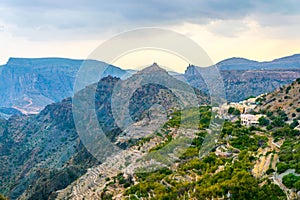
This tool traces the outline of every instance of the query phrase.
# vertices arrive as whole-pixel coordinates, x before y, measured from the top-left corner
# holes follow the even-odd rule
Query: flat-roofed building
[[[260,124],[259,123],[258,119],[259,121],[259,117],[260,118],[266,115],[259,114],[255,115],[249,114],[241,114],[241,124],[247,126],[251,126]]]

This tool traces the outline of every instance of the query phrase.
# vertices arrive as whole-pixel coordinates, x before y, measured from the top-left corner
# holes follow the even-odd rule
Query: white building
[[[257,114],[259,115],[245,114],[241,114],[241,124],[246,126],[257,125],[259,124],[259,120],[258,122],[259,118],[260,118],[266,115]]]

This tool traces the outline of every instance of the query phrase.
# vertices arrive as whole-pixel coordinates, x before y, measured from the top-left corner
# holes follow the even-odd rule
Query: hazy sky
[[[141,27],[160,27],[176,31],[189,37],[199,44],[215,62],[231,57],[243,57],[263,61],[293,54],[300,53],[300,4],[298,0],[248,0],[210,0],[204,1],[198,0],[175,0],[171,1],[163,0],[127,0],[119,1],[113,0],[109,1],[93,0],[0,0],[0,63],[5,63],[9,57],[52,57],[87,58],[92,51],[104,41],[119,33]],[[158,59],[156,54],[143,60],[141,55],[135,56],[130,54],[128,58],[122,58],[115,63],[128,67]],[[176,61],[178,66],[187,64],[175,59],[170,59],[166,56],[163,64],[170,65]],[[140,58],[133,61],[136,57]]]

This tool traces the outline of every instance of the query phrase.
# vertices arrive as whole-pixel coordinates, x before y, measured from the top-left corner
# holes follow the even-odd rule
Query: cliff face
[[[300,69],[296,69],[294,70],[273,70],[241,71],[242,70],[236,71],[221,71],[223,78],[227,99],[229,102],[236,101],[240,101],[250,96],[257,96],[261,94],[271,92],[275,90],[275,89],[279,87],[290,83],[300,76]]]
[[[252,95],[255,96],[265,93],[274,91],[277,88],[286,84],[288,84],[300,77],[300,55],[295,55],[293,56],[287,57],[279,59],[269,62],[259,62],[238,58],[234,58],[225,60],[217,64],[217,67],[219,70],[224,83],[225,91],[227,97],[227,101],[231,102],[235,102],[240,101]],[[193,86],[198,88],[203,91],[208,92],[208,90],[202,77],[200,73],[202,69],[198,67],[194,66],[189,66],[185,72],[184,76],[189,83]]]
[[[17,58],[11,58],[6,65],[0,67],[0,107],[12,107],[24,113],[37,113],[48,104],[59,101],[73,95],[73,84],[75,80],[75,76],[84,60],[77,60],[58,58],[27,59]],[[103,77],[109,75],[120,77],[127,73],[127,72],[118,68],[110,65],[103,74]],[[107,66],[105,63],[93,60],[89,60],[85,62],[89,65],[95,65],[103,68]]]

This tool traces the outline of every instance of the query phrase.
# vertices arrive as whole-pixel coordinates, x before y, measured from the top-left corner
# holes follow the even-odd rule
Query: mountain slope
[[[278,87],[288,84],[300,77],[300,54],[274,60],[269,62],[258,62],[240,58],[231,58],[220,62],[216,65],[219,70],[224,83],[225,91],[227,97],[227,101],[232,102],[240,101],[250,96],[257,96],[261,94],[274,91]],[[184,76],[189,84],[205,92],[209,92],[201,75],[202,68],[190,65],[185,72]]]
[[[159,154],[161,149],[175,142],[179,131],[176,127],[176,112],[169,118],[168,125],[158,131],[158,134],[148,138],[115,156],[100,165],[92,167],[88,172],[71,184],[65,189],[58,192],[57,199],[190,199],[274,199],[278,200],[287,199],[296,199],[300,181],[299,176],[300,169],[299,160],[299,131],[284,123],[278,127],[275,122],[279,116],[299,118],[300,106],[300,79],[269,94],[262,95],[257,98],[258,106],[256,112],[267,115],[270,119],[270,124],[274,125],[270,130],[266,128],[266,124],[249,127],[241,125],[240,121],[226,122],[213,150],[209,154],[199,159],[199,152],[202,148],[202,143],[209,130],[185,130],[195,136],[191,145],[178,159],[172,151],[167,154]],[[173,165],[150,171],[138,171],[147,167],[134,162],[148,156],[154,164],[156,160],[165,160],[169,155],[176,158]],[[273,117],[266,113],[271,111],[278,112]],[[194,113],[190,113],[189,117],[193,119]],[[162,157],[152,156],[156,153]],[[295,116],[291,114],[297,112]]]
[[[299,118],[300,108],[300,78],[297,79],[297,80],[292,83],[278,88],[278,89],[271,93],[264,95],[263,95],[257,100],[259,101],[261,105],[257,106],[257,110],[263,110],[271,112],[276,112],[280,110],[284,111],[290,121],[294,119],[295,119]]]
[[[38,58],[34,59],[24,58],[10,58],[6,65],[0,66],[0,107],[12,107],[26,114],[31,113],[37,113],[47,105],[51,103],[60,101],[65,98],[69,97],[73,95],[73,86],[76,74],[84,61],[86,65],[97,66],[104,68],[107,67],[107,64],[96,60],[78,60],[59,58]],[[111,65],[104,72],[102,77],[110,75],[120,77],[127,74],[127,72]]]
[[[80,139],[76,130],[73,118],[71,97],[60,102],[51,104],[47,106],[37,115],[22,116],[14,116],[7,120],[0,120],[0,158],[3,162],[0,162],[0,192],[8,196],[12,199],[42,199],[55,198],[57,191],[66,187],[72,182],[82,175],[87,172],[87,169],[99,163],[87,150]],[[102,79],[97,83],[88,86],[74,95],[84,97],[97,89],[95,96],[96,113],[98,118],[99,124],[111,142],[114,142],[122,148],[127,148],[133,142],[129,139],[116,142],[116,138],[122,131],[116,123],[112,112],[111,103],[112,94],[116,85],[123,82],[118,78],[109,76]],[[178,107],[177,97],[167,88],[154,84],[147,84],[142,87],[137,88],[130,99],[130,116],[134,119],[134,123],[143,120],[148,120],[151,124],[151,116],[149,121],[147,111],[153,104],[159,104],[167,109]],[[162,73],[162,77],[174,81],[178,84],[188,85],[185,83],[180,83],[161,69],[154,74]],[[152,73],[150,68],[133,76],[134,80],[139,81],[145,73]],[[199,102],[203,102],[207,103],[208,99],[199,92]]]

